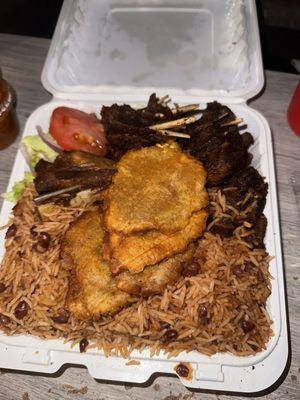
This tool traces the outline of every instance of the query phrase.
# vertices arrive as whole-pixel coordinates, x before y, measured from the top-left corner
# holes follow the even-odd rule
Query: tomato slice
[[[58,144],[65,150],[76,150],[96,154],[101,156],[105,155],[107,146],[104,128],[100,120],[93,114],[88,114],[82,111],[76,109],[65,107],[58,107],[53,111],[50,122],[50,127],[49,129],[51,134]]]

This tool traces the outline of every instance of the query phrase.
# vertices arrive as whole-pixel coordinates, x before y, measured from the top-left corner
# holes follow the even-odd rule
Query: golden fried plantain
[[[136,232],[151,230],[158,230],[164,233],[169,234],[183,229],[187,226],[192,215],[208,205],[208,196],[204,187],[206,178],[206,172],[201,163],[181,150],[174,141],[169,143],[127,152],[118,163],[116,173],[113,177],[111,185],[107,191],[105,198],[105,226],[109,233],[115,232],[126,235]]]
[[[150,231],[143,233],[137,233],[126,236],[119,236],[116,234],[111,234],[108,239],[108,244],[109,252],[106,248],[106,256],[109,261],[111,272],[115,274],[127,269],[132,274],[140,273],[147,266],[156,264],[167,258],[184,251],[192,241],[194,241],[200,237],[206,226],[206,221],[208,214],[204,209],[195,213],[191,216],[190,221],[182,230],[169,234],[161,233],[158,231]]]
[[[108,264],[102,259],[102,245],[104,234],[102,223],[102,214],[98,211],[90,211],[85,213],[72,224],[66,233],[62,248],[63,255],[72,259],[73,264],[66,303],[68,309],[75,317],[81,320],[98,319],[103,315],[108,314],[113,314],[133,300],[130,295],[118,289],[112,276]]]
[[[179,280],[181,272],[185,265],[192,261],[195,249],[195,246],[192,242],[184,253],[180,253],[158,264],[146,267],[143,272],[136,274],[132,274],[127,271],[121,273],[116,276],[117,287],[123,291],[133,295],[140,295],[143,297],[148,297],[148,296],[162,293],[167,285],[171,285],[175,283]]]

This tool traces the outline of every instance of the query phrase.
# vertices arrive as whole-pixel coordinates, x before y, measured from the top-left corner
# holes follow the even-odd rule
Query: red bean
[[[0,293],[2,293],[6,290],[6,286],[2,283],[0,283]]]
[[[247,321],[242,321],[242,328],[245,334],[246,334],[254,330],[256,326],[255,323],[249,320]]]
[[[199,316],[200,318],[204,318],[207,317],[207,309],[205,305],[200,305],[199,308]]]
[[[43,253],[47,251],[49,247],[51,239],[49,234],[46,232],[40,232],[38,235],[38,239],[36,244],[33,245],[33,250],[34,250],[40,253]]]
[[[233,269],[233,273],[237,276],[239,277],[243,275],[244,271],[239,267],[234,267]]]
[[[64,314],[60,314],[56,316],[52,317],[53,322],[57,323],[58,324],[63,324],[67,323],[69,318],[69,314],[67,313],[62,313]]]
[[[178,336],[178,334],[176,330],[174,329],[170,329],[168,330],[167,330],[161,338],[161,341],[164,342],[168,342],[177,338]]]
[[[180,376],[184,378],[187,378],[189,374],[189,370],[188,367],[181,363],[177,365],[175,369],[176,373]]]
[[[15,309],[14,314],[17,319],[22,319],[27,315],[29,307],[26,301],[20,301]]]
[[[259,269],[257,273],[257,277],[258,281],[263,282],[265,279],[263,272]]]
[[[79,344],[80,353],[81,353],[85,352],[87,347],[89,343],[87,339],[85,338],[81,340]]]
[[[200,267],[199,263],[195,262],[192,262],[192,263],[185,266],[182,272],[182,275],[185,277],[191,277],[197,275],[200,271]]]
[[[16,232],[17,232],[17,228],[15,224],[12,224],[12,226],[11,224],[7,230],[5,238],[6,236],[6,238],[10,238],[14,236],[15,236]]]
[[[48,249],[50,244],[50,239],[51,241],[50,235],[46,232],[40,232],[38,238],[38,245],[45,249]]]
[[[4,326],[4,327],[8,325],[11,321],[11,319],[9,317],[2,314],[0,314],[0,326]]]

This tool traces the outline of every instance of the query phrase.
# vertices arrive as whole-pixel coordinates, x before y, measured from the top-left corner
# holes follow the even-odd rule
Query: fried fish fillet
[[[206,178],[206,172],[201,163],[181,150],[175,142],[168,142],[167,144],[128,151],[117,164],[117,173],[113,176],[112,183],[107,191],[105,199],[105,226],[109,233],[116,232],[126,235],[136,232],[150,230],[158,230],[164,233],[169,234],[183,229],[187,226],[192,215],[208,205],[208,196],[204,187]]]
[[[206,210],[201,210],[194,213],[191,217],[189,222],[182,230],[172,233],[166,234],[155,230],[141,233],[136,233],[126,236],[121,236],[117,234],[111,234],[108,239],[108,245],[109,251],[105,250],[106,256],[109,261],[111,271],[115,274],[119,273],[123,270],[128,270],[130,273],[135,274],[142,272],[146,266],[157,264],[163,260],[182,252],[187,248],[190,243],[200,237],[206,226],[206,221],[208,214]]]
[[[162,293],[165,287],[175,283],[180,278],[180,274],[184,266],[192,261],[195,250],[195,246],[192,242],[184,253],[180,253],[156,265],[146,267],[143,272],[136,274],[132,274],[127,271],[123,272],[116,276],[117,287],[121,290],[133,295],[140,295],[144,297],[147,297],[151,295]]]
[[[96,320],[105,314],[114,314],[121,308],[133,301],[132,297],[128,294],[118,289],[112,276],[108,264],[102,259],[102,247],[104,232],[103,227],[102,214],[98,211],[91,211],[85,213],[75,221],[67,231],[62,248],[63,255],[73,260],[73,269],[71,275],[66,303],[68,309],[75,317],[81,320]]]

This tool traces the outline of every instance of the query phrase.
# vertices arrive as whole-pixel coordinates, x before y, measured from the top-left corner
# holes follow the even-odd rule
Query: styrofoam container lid
[[[255,4],[253,0],[126,0],[74,0],[65,0],[42,75],[44,87],[58,97],[69,98],[87,98],[109,94],[115,96],[127,94],[149,95],[152,91],[167,93],[172,96],[210,96],[216,98],[226,98],[231,101],[244,101],[254,96],[261,90],[264,80]]]

